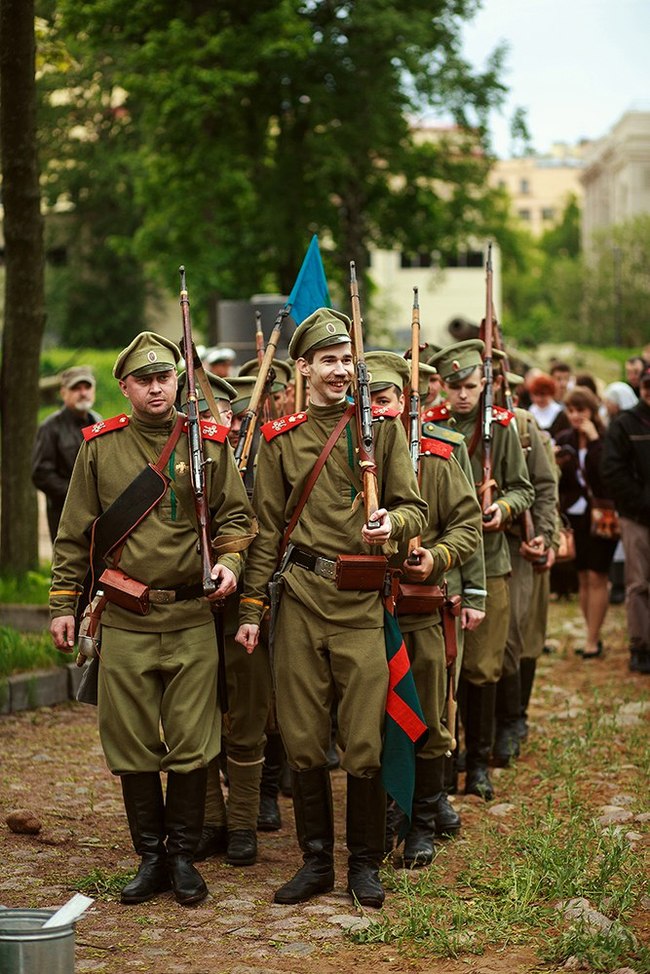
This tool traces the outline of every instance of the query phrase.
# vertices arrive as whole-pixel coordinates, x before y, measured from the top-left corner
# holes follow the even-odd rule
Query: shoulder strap
[[[290,536],[294,529],[307,500],[326,461],[343,430],[354,414],[354,404],[351,404],[345,411],[327,441],[305,484],[305,486],[285,531],[279,551],[278,564],[281,561],[288,544]]]

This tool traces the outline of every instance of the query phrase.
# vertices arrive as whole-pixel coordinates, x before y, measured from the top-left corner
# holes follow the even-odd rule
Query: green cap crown
[[[403,357],[395,353],[387,351],[371,351],[364,356],[369,372],[369,379],[371,392],[378,392],[395,384],[402,393],[404,388],[410,381],[410,370],[409,365]]]
[[[210,373],[205,373],[212,389],[215,400],[225,400],[230,402],[236,397],[236,391],[229,382],[223,378]],[[179,375],[179,389],[181,409],[187,404],[187,376],[185,371]],[[198,398],[197,407],[200,413],[211,408],[205,398],[200,384],[196,380],[196,389]]]
[[[469,376],[477,366],[482,365],[482,353],[485,347],[483,341],[476,339],[472,339],[450,345],[443,348],[429,359],[429,364],[435,367],[443,380],[451,385],[461,382]]]
[[[231,401],[231,406],[234,416],[239,416],[249,407],[252,394],[256,381],[256,376],[239,376],[228,380],[235,392],[235,398]]]
[[[307,317],[296,329],[291,339],[288,350],[290,356],[294,361],[304,356],[307,352],[325,347],[350,341],[351,320],[345,315],[330,308],[320,308]]]
[[[139,376],[167,371],[175,368],[181,357],[180,351],[177,345],[166,337],[148,331],[139,334],[119,355],[113,368],[113,375],[117,380],[122,380],[131,373]]]
[[[272,392],[278,392],[284,389],[294,376],[293,368],[286,362],[282,360],[273,358],[271,363],[276,377],[273,383]],[[259,372],[260,364],[257,359],[252,359],[243,364],[240,368],[238,373],[239,377],[245,377],[252,376],[256,378]]]

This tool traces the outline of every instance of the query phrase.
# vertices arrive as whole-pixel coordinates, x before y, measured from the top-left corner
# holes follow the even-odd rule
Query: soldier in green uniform
[[[542,431],[529,411],[514,407],[515,422],[530,481],[534,488],[535,498],[530,510],[529,536],[527,540],[520,522],[511,522],[506,532],[512,567],[509,590],[510,594],[510,619],[502,673],[497,686],[496,709],[496,729],[493,747],[493,762],[500,766],[507,766],[511,758],[520,755],[519,735],[522,701],[521,660],[526,647],[528,621],[533,603],[534,563],[547,572],[554,557],[552,546],[555,530],[558,501],[556,465],[544,446]],[[503,405],[503,354],[494,349],[495,369],[495,400]],[[508,373],[509,386],[514,386],[524,382],[520,376]]]
[[[492,467],[496,499],[486,511],[483,524],[487,598],[485,619],[477,629],[466,632],[459,695],[467,751],[465,792],[490,800],[494,794],[488,771],[488,764],[494,735],[496,687],[501,675],[509,622],[509,600],[508,581],[511,565],[504,529],[530,506],[534,499],[534,491],[527,477],[525,463],[511,412],[494,407],[493,414]],[[481,370],[483,343],[478,340],[469,340],[445,348],[431,358],[431,362],[439,371],[445,387],[451,414],[446,422],[464,435],[469,448],[473,443],[482,391],[486,383]],[[482,479],[482,446],[470,451],[475,484],[480,487]]]
[[[70,653],[75,641],[75,614],[89,564],[91,530],[97,519],[123,497],[133,500],[133,481],[173,447],[163,470],[162,495],[124,535],[110,562],[128,577],[148,586],[149,613],[140,616],[110,600],[103,614],[98,689],[99,733],[108,766],[120,779],[133,843],[142,860],[136,878],[122,890],[123,903],[140,903],[171,887],[180,904],[198,903],[208,891],[192,861],[202,828],[207,764],[220,750],[220,717],[216,704],[217,649],[212,611],[201,584],[202,565],[197,548],[197,525],[189,471],[190,455],[182,417],[176,410],[178,348],[169,339],[144,331],[117,358],[113,372],[132,411],[88,428],[75,467],[53,555],[53,578],[50,596],[51,631],[56,648]],[[220,600],[235,590],[244,552],[252,537],[252,512],[226,439],[227,429],[212,422],[201,422],[206,460],[206,490],[211,516],[210,532],[217,555],[212,574],[217,586],[212,599]],[[160,772],[167,772],[167,788],[164,800]]]
[[[289,540],[293,546],[283,564],[284,591],[278,611],[274,648],[274,678],[278,688],[277,715],[292,774],[296,828],[305,863],[292,880],[275,893],[276,903],[297,903],[333,888],[333,811],[327,756],[330,740],[330,707],[338,699],[338,741],[343,753],[342,766],[348,774],[347,841],[349,852],[348,889],[362,905],[380,906],[385,898],[377,870],[383,857],[386,801],[379,774],[388,677],[383,628],[383,606],[380,591],[338,590],[334,580],[337,555],[371,553],[372,546],[406,542],[426,529],[427,507],[419,495],[403,431],[389,418],[375,430],[375,450],[380,508],[370,516],[378,527],[368,528],[359,499],[361,484],[356,459],[357,431],[345,418],[349,405],[346,396],[354,371],[347,316],[324,307],[313,313],[296,329],[288,349],[309,384],[310,404],[307,410],[266,424],[262,431],[253,504],[261,531],[250,552],[240,613],[240,628],[237,638],[250,653],[256,646],[269,582],[276,569],[282,539],[309,476],[330,437],[340,424],[341,432],[317,478]]]
[[[458,831],[461,825],[460,817],[449,803],[444,785],[445,756],[451,751],[453,729],[444,725],[447,677],[444,640],[438,608],[415,614],[401,609],[398,602],[399,624],[411,662],[412,671],[429,732],[427,741],[417,754],[412,821],[404,843],[403,861],[406,866],[424,866],[432,863],[434,851],[434,835],[449,835]],[[481,545],[481,511],[473,489],[454,457],[454,446],[435,434],[422,438],[419,477],[420,492],[430,508],[427,527],[411,553],[419,559],[419,565],[410,565],[404,545],[393,563],[403,571],[406,580],[426,586],[440,585],[449,570],[462,564]],[[404,387],[410,380],[409,366],[402,356],[382,351],[367,353],[366,360],[369,370],[373,406],[385,415],[402,414],[405,406]]]
[[[270,389],[273,406],[271,414],[275,416],[283,416],[287,411],[287,399],[286,395],[287,387],[293,379],[293,369],[286,361],[274,358],[270,364],[274,374]],[[259,372],[260,364],[258,359],[253,359],[243,363],[238,373],[239,378],[251,377],[256,378]]]

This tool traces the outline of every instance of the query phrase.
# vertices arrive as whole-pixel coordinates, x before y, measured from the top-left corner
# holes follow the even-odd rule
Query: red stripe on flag
[[[405,700],[398,695],[395,688],[409,670],[410,663],[404,641],[399,649],[389,660],[389,687],[386,705],[386,711],[414,743],[428,730],[426,726]]]

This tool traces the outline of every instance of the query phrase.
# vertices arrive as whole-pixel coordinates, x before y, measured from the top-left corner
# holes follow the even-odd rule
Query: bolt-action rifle
[[[489,522],[493,514],[485,514],[492,504],[494,484],[492,466],[492,433],[494,399],[493,378],[493,277],[491,243],[488,248],[486,267],[486,302],[483,371],[485,381],[481,419],[481,436],[483,449],[482,464],[481,504],[484,522]]]
[[[181,282],[180,301],[183,330],[183,353],[186,364],[187,398],[187,416],[191,482],[199,532],[199,545],[202,567],[202,582],[204,594],[208,596],[215,592],[216,584],[211,575],[213,554],[210,536],[210,513],[206,494],[205,473],[204,467],[208,461],[204,457],[199,414],[194,365],[194,356],[188,293],[186,285],[185,269],[183,265],[179,269]]]
[[[372,427],[372,410],[368,371],[364,353],[363,341],[362,320],[355,262],[350,260],[350,288],[352,319],[351,339],[355,366],[356,418],[358,441],[359,464],[362,473],[364,510],[367,528],[379,527],[379,523],[368,520],[379,508],[377,470],[374,454],[374,443]]]
[[[408,426],[410,456],[414,472],[419,482],[421,443],[421,425],[419,383],[420,379],[420,316],[418,292],[418,288],[414,286],[411,327],[411,342],[410,355],[411,365]],[[421,538],[418,536],[410,540],[407,560],[409,564],[416,565],[420,563],[420,559],[418,555],[413,554],[413,550],[421,545]]]

